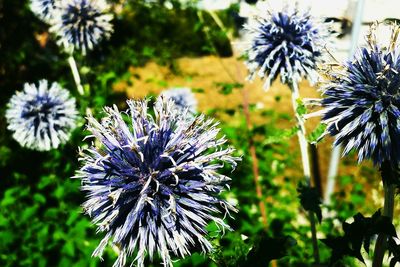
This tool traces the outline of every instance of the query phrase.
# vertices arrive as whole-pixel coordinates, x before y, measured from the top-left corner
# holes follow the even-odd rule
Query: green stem
[[[312,236],[313,254],[314,260],[316,264],[319,264],[320,262],[320,258],[318,244],[317,236],[316,225],[315,217],[314,213],[310,211],[308,214],[310,220],[311,232]]]
[[[311,174],[310,161],[308,147],[308,142],[306,138],[306,131],[305,127],[304,120],[297,111],[298,107],[298,103],[300,99],[299,89],[297,83],[293,82],[289,85],[292,93],[292,103],[298,127],[299,128],[297,133],[299,141],[303,170],[303,174],[306,180],[307,186],[311,186],[310,178]],[[315,263],[319,264],[320,260],[318,244],[316,226],[315,217],[312,211],[308,213],[309,218],[312,236],[313,254]]]
[[[71,70],[75,83],[77,87],[77,90],[80,95],[84,95],[84,91],[83,86],[82,86],[79,72],[74,58],[72,54],[68,57],[68,62],[70,66]]]
[[[301,156],[303,169],[303,173],[306,180],[307,184],[310,184],[311,171],[309,155],[308,148],[308,143],[306,137],[306,132],[305,127],[304,120],[297,112],[298,106],[298,102],[300,99],[298,85],[294,82],[290,84],[290,88],[292,93],[292,103],[294,111],[294,112],[297,122],[298,129],[297,134],[299,141]]]
[[[395,196],[396,186],[393,182],[395,178],[396,173],[390,163],[391,162],[384,162],[381,167],[381,171],[383,183],[384,191],[384,201],[383,216],[388,216],[392,221],[394,210],[394,200]],[[384,256],[387,249],[387,242],[388,236],[382,233],[378,235],[378,238],[375,245],[373,262],[372,267],[382,267],[383,261]]]

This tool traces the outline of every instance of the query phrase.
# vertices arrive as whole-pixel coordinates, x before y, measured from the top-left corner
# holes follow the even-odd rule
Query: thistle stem
[[[324,197],[324,202],[329,205],[330,203],[332,193],[333,194],[335,186],[336,181],[336,177],[338,173],[338,168],[340,159],[341,151],[341,146],[338,145],[333,147],[330,160],[328,173],[326,189]]]
[[[300,99],[300,97],[297,83],[291,82],[290,87],[292,94],[292,104],[294,111],[297,123],[298,128],[297,134],[299,141],[300,148],[302,161],[303,171],[304,176],[306,179],[307,184],[310,185],[311,170],[310,166],[310,162],[308,150],[308,143],[306,139],[305,132],[306,134],[304,120],[297,112],[298,108],[298,102]]]
[[[319,264],[320,262],[320,258],[318,245],[317,238],[316,224],[315,217],[314,213],[310,211],[308,214],[310,221],[311,232],[312,236],[313,254],[314,260],[316,264]]]
[[[383,182],[384,194],[384,201],[383,216],[388,216],[392,222],[394,210],[394,202],[396,186],[393,182],[393,178],[395,178],[396,173],[390,163],[391,162],[383,162],[381,168],[381,173]],[[378,238],[375,245],[373,263],[372,267],[382,267],[383,260],[387,246],[387,242],[388,236],[382,233],[378,235]]]
[[[306,131],[305,127],[304,120],[298,113],[298,107],[299,107],[298,103],[300,99],[299,89],[297,83],[293,82],[289,84],[292,94],[292,104],[297,122],[298,129],[297,134],[299,141],[303,170],[303,174],[306,180],[307,186],[311,186],[310,178],[311,176],[310,160],[308,150],[308,142],[306,138]],[[318,244],[315,218],[313,213],[309,212],[308,214],[311,226],[312,239],[313,251],[314,260],[317,265],[320,261]]]
[[[249,134],[248,140],[250,152],[252,160],[252,168],[256,190],[256,193],[259,200],[259,207],[262,218],[263,223],[266,228],[267,226],[267,219],[265,203],[264,202],[262,188],[259,181],[259,171],[258,160],[255,147],[253,138],[250,132],[252,126],[250,118],[250,113],[248,101],[248,92],[246,88],[243,88],[243,111],[245,116],[246,124]]]
[[[222,21],[219,17],[217,13],[215,11],[209,10],[208,11],[209,15],[210,15],[219,28],[224,32],[229,40],[233,40],[233,36],[232,35],[225,27]]]
[[[311,170],[313,181],[314,186],[316,187],[319,193],[319,196],[322,197],[323,195],[322,180],[321,176],[319,160],[318,149],[316,144],[310,144],[311,163],[312,168]]]
[[[76,86],[77,86],[77,90],[80,95],[84,95],[84,93],[83,86],[82,86],[79,72],[74,58],[72,54],[68,57],[68,62],[70,66],[71,70]]]

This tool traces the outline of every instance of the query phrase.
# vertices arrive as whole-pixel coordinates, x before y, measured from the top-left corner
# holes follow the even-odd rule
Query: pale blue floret
[[[252,19],[245,26],[248,36],[248,43],[247,52],[248,58],[246,64],[250,73],[249,78],[251,81],[257,73],[265,81],[264,88],[269,89],[270,85],[280,74],[281,83],[297,83],[304,77],[308,79],[311,83],[315,83],[319,75],[316,70],[319,63],[323,62],[324,49],[327,43],[327,37],[329,36],[328,25],[319,22],[308,13],[286,7],[284,10],[271,12],[266,10],[262,11],[259,15]]]
[[[70,97],[69,92],[61,87],[58,83],[53,82],[49,88],[47,80],[41,80],[38,86],[26,83],[22,92],[18,92],[11,98],[6,112],[6,116],[8,123],[8,129],[12,131],[14,139],[19,142],[22,146],[35,150],[44,151],[57,148],[59,145],[68,141],[70,133],[76,126],[77,112],[75,104],[75,99]]]
[[[400,31],[398,26],[393,26],[392,38],[389,44],[382,45],[377,42],[376,38],[377,30],[372,28],[368,41],[368,45],[360,48],[352,60],[347,61],[341,68],[330,72],[331,79],[324,89],[324,98],[322,103],[325,108],[323,112],[323,120],[327,125],[327,130],[335,139],[335,145],[340,145],[344,147],[343,153],[346,154],[353,149],[357,151],[359,161],[370,158],[377,165],[381,165],[385,160],[397,165],[400,161],[400,48],[397,36]]]
[[[101,40],[109,38],[113,30],[111,22],[113,15],[108,13],[109,7],[107,3],[103,0],[63,0],[61,1],[57,1],[56,5],[57,7],[54,13],[54,18],[52,21],[50,31],[57,35],[60,43],[68,49],[80,50],[84,55],[88,50],[92,50]]]
[[[190,88],[181,87],[183,88],[176,87],[178,88],[171,88],[162,92],[160,97],[164,97],[164,98],[173,100],[175,104],[175,107],[179,109],[180,112],[183,112],[186,108],[188,111],[190,116],[196,114],[197,110],[197,100],[195,96],[192,92]]]

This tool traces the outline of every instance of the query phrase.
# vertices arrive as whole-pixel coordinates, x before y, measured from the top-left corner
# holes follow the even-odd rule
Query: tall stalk
[[[303,170],[304,177],[305,177],[308,185],[310,185],[311,170],[310,166],[310,162],[308,150],[308,143],[306,139],[305,133],[306,133],[305,127],[304,120],[298,113],[299,101],[301,100],[297,83],[293,82],[289,84],[291,90],[292,104],[297,123],[298,129],[297,134],[299,141]]]
[[[297,134],[299,141],[300,150],[303,169],[303,175],[306,180],[307,186],[311,186],[311,182],[310,179],[311,175],[310,160],[308,150],[308,142],[306,138],[306,131],[305,127],[304,120],[298,113],[299,101],[301,100],[297,83],[291,82],[289,85],[291,90],[292,104],[297,122],[298,129]],[[311,226],[312,240],[314,261],[318,264],[320,261],[318,243],[317,237],[315,217],[314,213],[310,211],[308,214]]]
[[[313,182],[314,187],[316,187],[318,191],[320,197],[322,198],[323,194],[322,181],[320,167],[319,156],[318,149],[316,144],[309,144],[310,151],[311,165],[311,170]]]
[[[243,110],[245,117],[247,129],[249,133],[248,140],[249,148],[252,160],[252,168],[256,190],[257,197],[259,200],[259,207],[264,227],[267,227],[268,223],[267,219],[265,203],[264,202],[263,191],[259,181],[259,171],[258,160],[254,143],[254,140],[251,132],[252,128],[252,123],[251,123],[249,106],[248,99],[248,92],[245,86],[242,91],[243,95]]]
[[[75,83],[77,87],[77,90],[80,95],[84,95],[84,91],[83,86],[82,86],[79,72],[74,58],[72,54],[72,52],[68,58],[68,62],[70,66],[71,70]]]
[[[258,156],[257,158],[256,150],[253,137],[251,134],[252,124],[250,116],[250,112],[248,98],[248,93],[246,88],[243,88],[242,102],[243,106],[243,111],[246,123],[246,126],[249,133],[248,142],[251,157],[252,161],[252,169],[254,180],[256,194],[258,199],[259,199],[258,203],[259,209],[264,227],[267,228],[267,222],[266,207],[264,201],[263,191],[259,181],[260,174],[259,173]],[[213,48],[214,52],[219,58],[219,62],[228,75],[235,84],[238,80],[242,80],[242,76],[240,70],[238,66],[236,66],[237,74],[238,79],[232,74],[219,57],[218,52],[212,41],[209,33],[210,29],[205,25],[204,26],[204,31],[206,35],[208,41]],[[222,22],[219,18],[217,14],[213,12],[209,12],[210,15],[223,32],[227,33],[226,27],[224,27]],[[203,13],[200,9],[197,13],[200,21],[204,24],[204,21]],[[232,44],[231,35],[227,35],[227,37]],[[274,260],[273,262],[273,266],[277,266]]]
[[[384,203],[383,216],[388,216],[392,222],[394,210],[394,200],[395,196],[396,186],[393,182],[396,178],[397,173],[392,167],[390,162],[383,162],[381,168],[381,172],[383,184],[384,192]],[[375,245],[373,263],[372,267],[382,267],[383,260],[385,253],[387,249],[387,242],[388,236],[382,233],[378,235],[378,238]]]

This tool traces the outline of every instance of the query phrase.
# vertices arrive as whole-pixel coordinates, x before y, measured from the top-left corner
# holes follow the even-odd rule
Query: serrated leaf
[[[288,249],[297,245],[297,241],[290,236],[286,236],[282,237],[272,238],[263,233],[257,240],[252,248],[247,255],[245,259],[243,259],[237,263],[237,266],[267,266],[270,261],[281,258],[288,255]]]
[[[301,116],[306,114],[307,113],[307,109],[306,107],[300,98],[298,99],[297,100],[297,106],[298,104],[296,111],[297,114]]]
[[[298,127],[292,127],[291,129],[279,130],[275,131],[273,135],[270,135],[266,137],[262,144],[265,146],[266,145],[281,143],[288,140],[294,136],[295,136],[298,130]]]
[[[309,135],[308,137],[308,141],[311,143],[318,143],[323,138],[320,138],[324,135],[326,128],[326,124],[324,124],[320,123]]]
[[[334,237],[328,236],[328,238],[320,240],[324,243],[324,244],[328,246],[332,251],[330,262],[331,266],[332,265],[343,259],[344,256],[348,256],[356,258],[365,264],[364,260],[360,252],[355,250],[351,248],[349,243],[346,237]]]
[[[361,253],[362,246],[368,254],[370,246],[371,239],[378,234],[385,234],[395,238],[397,235],[394,227],[389,217],[382,216],[380,210],[379,210],[370,217],[366,217],[359,213],[353,216],[354,221],[351,223],[344,222],[342,226],[344,232],[344,236],[331,238],[323,241],[326,244],[332,249],[331,263],[334,263],[345,256],[355,257],[364,263]],[[393,247],[393,254],[397,253]]]
[[[315,213],[317,217],[319,222],[321,223],[322,219],[322,213],[320,205],[322,204],[321,198],[320,196],[317,188],[311,187],[305,185],[300,183],[297,188],[297,191],[299,195],[300,202],[303,208],[307,211],[309,211]]]

